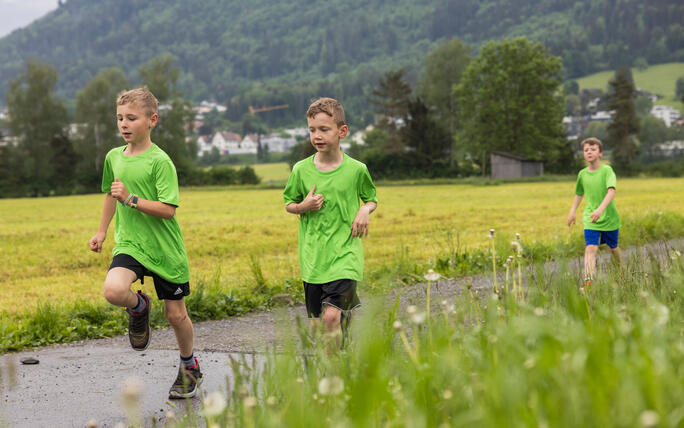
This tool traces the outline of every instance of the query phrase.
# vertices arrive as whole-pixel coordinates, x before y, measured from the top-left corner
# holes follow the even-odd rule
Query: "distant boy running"
[[[357,282],[363,279],[364,254],[360,238],[368,234],[369,216],[377,207],[376,189],[365,165],[343,153],[340,148],[340,140],[348,134],[343,107],[335,99],[321,98],[311,104],[306,113],[310,140],[317,153],[295,164],[284,191],[286,211],[299,216],[299,257],[301,274],[304,285],[306,309],[313,327],[321,317],[327,331],[339,337],[341,326],[346,328],[351,310],[360,305],[356,290]]]
[[[158,119],[157,111],[158,101],[150,91],[144,87],[121,93],[118,99],[116,114],[119,131],[127,145],[112,149],[106,156],[103,170],[102,191],[106,193],[99,229],[88,244],[93,252],[100,252],[111,220],[116,215],[114,256],[104,283],[104,296],[111,304],[125,308],[129,314],[129,340],[134,350],[144,351],[150,342],[150,326],[149,322],[150,298],[140,291],[136,294],[130,290],[132,283],[147,276],[152,276],[158,298],[164,301],[165,316],[174,329],[180,352],[180,363],[177,377],[169,392],[169,398],[186,398],[194,396],[203,378],[197,359],[193,355],[193,326],[186,310],[184,299],[189,293],[189,270],[183,237],[174,214],[180,201],[176,170],[170,157],[151,141],[150,134]]]
[[[581,144],[583,154],[588,166],[579,172],[576,184],[575,195],[568,217],[568,227],[575,223],[575,214],[584,194],[586,197],[586,204],[583,217],[585,242],[584,287],[588,287],[595,277],[596,257],[599,245],[605,243],[611,249],[613,260],[619,264],[621,260],[621,253],[618,247],[618,239],[620,220],[614,201],[616,184],[616,175],[611,167],[601,163],[602,149],[602,142],[595,138],[586,138]]]

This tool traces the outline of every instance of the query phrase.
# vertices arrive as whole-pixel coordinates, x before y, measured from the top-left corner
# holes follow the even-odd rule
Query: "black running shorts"
[[[308,315],[309,318],[319,318],[321,314],[323,305],[330,305],[342,311],[348,311],[360,306],[360,301],[356,292],[357,281],[347,279],[342,279],[320,284],[315,284],[304,282],[305,301]]]
[[[122,267],[133,271],[142,284],[144,284],[144,276],[152,276],[158,299],[163,300],[180,300],[185,296],[189,295],[190,291],[189,282],[182,284],[178,284],[167,281],[156,274],[150,271],[130,255],[124,254],[119,254],[114,256],[111,264],[109,268],[110,270],[115,267]]]

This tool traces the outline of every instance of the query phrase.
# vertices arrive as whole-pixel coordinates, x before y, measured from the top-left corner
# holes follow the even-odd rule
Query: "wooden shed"
[[[490,156],[491,164],[491,178],[496,179],[517,178],[543,175],[543,162],[526,159],[516,155],[504,152],[493,151]]]

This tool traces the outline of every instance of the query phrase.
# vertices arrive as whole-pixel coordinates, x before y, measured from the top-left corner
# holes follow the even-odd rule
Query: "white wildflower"
[[[257,403],[256,397],[252,396],[248,396],[243,399],[243,406],[247,409],[251,409],[255,407],[256,407]]]
[[[646,428],[658,426],[659,422],[659,414],[652,410],[646,410],[641,413],[640,418],[641,426]]]
[[[325,377],[321,379],[318,386],[318,390],[321,395],[338,395],[344,391],[344,383],[342,379],[336,376],[330,377]]]
[[[429,269],[427,273],[424,276],[424,278],[428,281],[436,281],[440,279],[441,277],[441,275],[433,270],[431,269]]]
[[[226,399],[220,391],[214,391],[205,398],[203,402],[203,414],[208,417],[216,416],[222,413],[225,408],[227,404]]]
[[[421,313],[416,313],[412,314],[410,318],[413,323],[418,325],[423,323],[426,319],[426,313],[424,312],[419,312]]]

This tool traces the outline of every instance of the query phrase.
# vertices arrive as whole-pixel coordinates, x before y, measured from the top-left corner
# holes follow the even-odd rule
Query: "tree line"
[[[488,175],[491,151],[503,151],[544,162],[546,171],[553,173],[572,173],[579,167],[576,142],[568,142],[562,123],[568,87],[562,84],[563,69],[562,58],[552,55],[543,44],[523,38],[485,44],[476,56],[472,46],[455,38],[441,44],[427,55],[421,79],[415,84],[410,83],[404,68],[384,73],[366,94],[366,103],[371,106],[375,128],[366,134],[364,144],[352,144],[349,154],[365,162],[376,178],[445,177]],[[30,59],[19,78],[12,82],[6,98],[9,111],[8,127],[20,144],[0,146],[0,193],[4,196],[30,196],[94,192],[99,189],[103,161],[108,150],[122,144],[117,134],[114,109],[117,93],[131,86],[127,76],[120,68],[102,69],[77,95],[74,121],[79,129],[68,132],[67,125],[71,120],[63,102],[54,94],[58,75],[53,66]],[[151,138],[173,158],[182,185],[253,183],[259,180],[250,167],[235,171],[227,167],[207,169],[198,168],[196,137],[191,130],[193,111],[177,86],[179,72],[173,56],[164,53],[139,67],[140,83],[148,86],[161,102],[159,123]],[[622,174],[634,173],[640,152],[640,123],[636,115],[635,88],[628,68],[620,68],[611,82],[606,101],[608,109],[616,112],[604,138],[615,168]],[[264,132],[269,128],[259,119],[243,114],[242,131]],[[291,151],[289,159],[293,163],[314,151],[308,141],[302,141]],[[298,123],[302,123],[309,99],[299,100]],[[345,93],[317,93],[336,98],[347,108]]]

